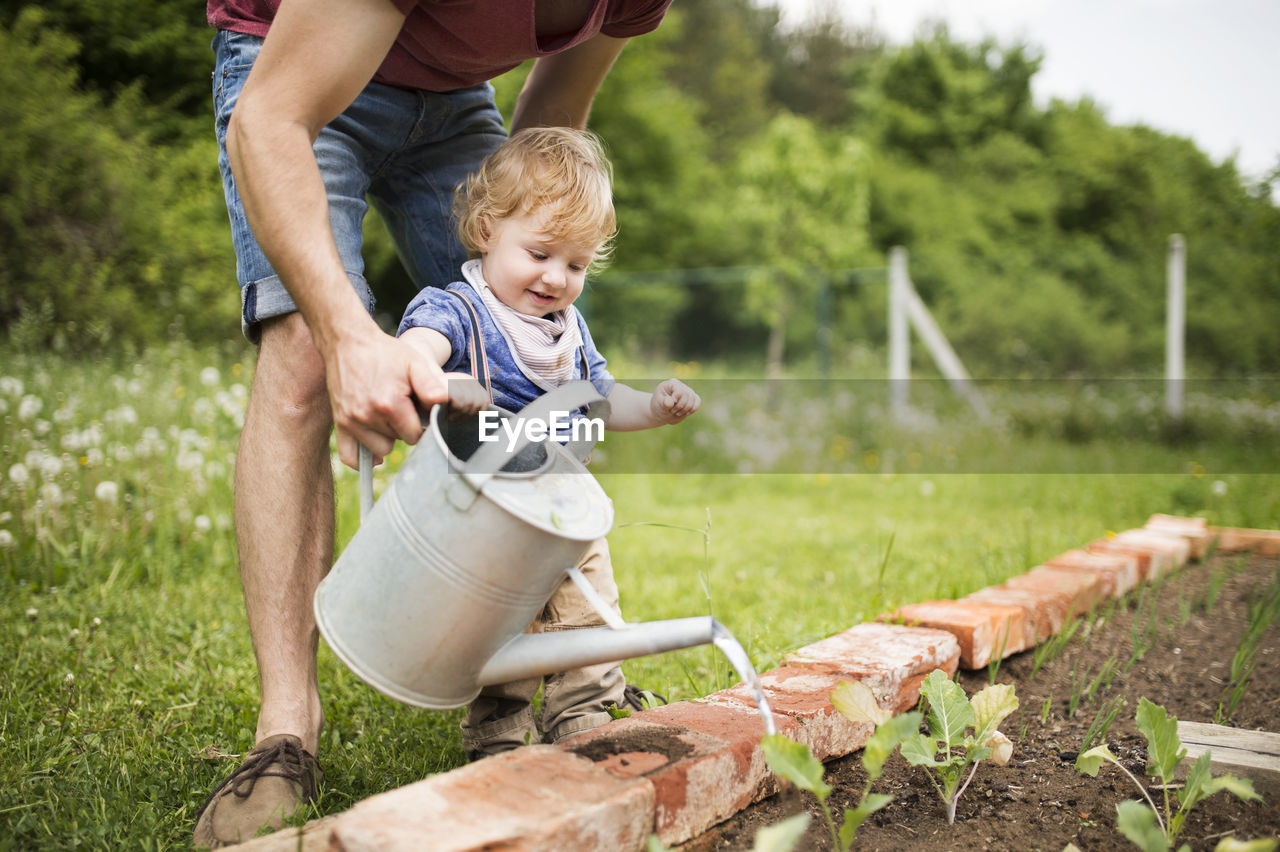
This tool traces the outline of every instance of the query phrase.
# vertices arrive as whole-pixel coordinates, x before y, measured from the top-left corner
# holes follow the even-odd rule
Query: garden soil
[[[960,800],[954,825],[948,825],[940,799],[922,768],[911,767],[896,752],[872,791],[891,794],[895,800],[864,823],[853,844],[855,850],[1061,850],[1071,843],[1083,851],[1133,848],[1115,828],[1117,802],[1141,798],[1134,784],[1113,765],[1105,763],[1096,779],[1080,774],[1073,765],[1088,728],[1101,706],[1122,695],[1127,703],[1105,736],[1108,745],[1136,777],[1155,784],[1145,774],[1146,742],[1133,721],[1140,697],[1146,697],[1183,721],[1212,722],[1228,677],[1229,666],[1248,622],[1248,606],[1278,574],[1278,560],[1240,554],[1215,556],[1205,563],[1194,564],[1149,590],[1136,619],[1136,602],[1098,610],[1084,623],[1058,658],[1044,665],[1033,678],[1033,651],[1005,659],[995,679],[1015,685],[1021,706],[1001,726],[1016,746],[1010,763],[1003,768],[985,761]],[[1180,838],[1195,850],[1211,849],[1228,833],[1241,839],[1280,836],[1280,781],[1254,781],[1265,802],[1243,802],[1228,793],[1219,793],[1193,809]],[[678,848],[687,852],[751,849],[756,831],[806,809],[813,816],[799,849],[833,849],[825,821],[812,796],[792,788],[763,801]],[[1264,633],[1251,683],[1230,724],[1238,728],[1280,732],[1280,622]],[[835,788],[829,803],[837,816],[856,805],[867,780],[859,752],[826,765],[826,781]],[[1074,718],[1067,715],[1074,682],[1088,684],[1110,659],[1122,671],[1091,701],[1081,700]],[[1149,625],[1153,603],[1157,612],[1158,635],[1152,648],[1123,672],[1132,654],[1134,621]],[[961,683],[970,695],[990,682],[986,669],[961,674]],[[1202,606],[1215,570],[1227,578],[1211,610]],[[1163,793],[1153,789],[1152,796],[1159,804]]]

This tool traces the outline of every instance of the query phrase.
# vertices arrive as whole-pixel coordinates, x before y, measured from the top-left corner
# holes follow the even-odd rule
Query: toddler
[[[583,379],[590,381],[612,406],[606,429],[623,432],[678,423],[699,409],[699,395],[673,378],[649,394],[614,381],[574,303],[583,288],[587,272],[606,261],[616,229],[609,164],[594,135],[561,127],[521,130],[494,152],[458,191],[454,206],[460,237],[473,258],[461,266],[462,280],[443,289],[427,287],[408,305],[398,335],[442,366],[449,379],[450,406],[465,414],[474,413],[490,403],[514,412],[563,383]],[[462,726],[464,747],[470,760],[531,742],[557,742],[610,721],[609,708],[634,705],[617,664],[602,664],[540,678],[487,687],[470,706]],[[567,577],[529,630],[536,632],[598,626],[604,622]],[[606,540],[594,541],[578,566],[602,597],[617,610],[618,600]],[[478,375],[472,349],[483,350],[487,370]],[[543,691],[540,717],[535,720],[532,701],[540,685]]]

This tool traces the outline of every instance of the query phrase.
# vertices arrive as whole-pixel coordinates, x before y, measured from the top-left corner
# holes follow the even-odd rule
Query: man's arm
[[[284,0],[232,115],[227,138],[228,157],[254,234],[305,318],[323,358],[342,460],[354,465],[357,439],[381,457],[391,450],[395,436],[414,443],[422,428],[411,395],[426,403],[445,400],[445,390],[439,367],[378,329],[350,285],[330,229],[326,193],[311,146],[322,128],[354,100],[379,67],[404,22],[401,13],[387,0]]]
[[[512,119],[512,132],[529,127],[544,126],[560,126],[585,129],[594,96],[628,40],[599,34],[566,51],[539,58],[535,63],[518,98]]]

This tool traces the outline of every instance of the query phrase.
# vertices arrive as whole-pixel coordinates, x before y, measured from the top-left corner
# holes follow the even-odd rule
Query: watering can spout
[[[536,634],[517,635],[490,658],[478,674],[477,682],[483,686],[510,682],[530,677],[540,676],[607,662],[618,662],[627,659],[712,643],[724,630],[713,617],[702,616],[625,625],[621,627],[606,626]]]

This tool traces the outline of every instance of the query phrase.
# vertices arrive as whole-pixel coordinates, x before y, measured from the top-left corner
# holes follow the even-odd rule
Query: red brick
[[[1080,549],[1073,549],[1054,557],[1046,562],[1047,566],[1062,570],[1072,570],[1095,574],[1103,579],[1104,585],[1104,594],[1111,597],[1118,597],[1137,587],[1140,581],[1138,559],[1132,555],[1121,553],[1093,553]]]
[[[428,848],[442,852],[494,849],[549,852],[568,849],[642,850],[652,829],[655,791],[645,779],[620,777],[589,761],[553,746],[531,746],[489,758],[359,802],[350,810],[308,827],[305,834],[281,832],[240,846],[248,852],[314,847],[312,841],[324,835],[329,850],[394,852]]]
[[[775,714],[793,719],[798,727],[793,739],[806,745],[817,759],[824,761],[847,755],[863,747],[874,729],[872,725],[849,720],[835,709],[830,700],[831,692],[842,682],[850,679],[819,664],[792,663],[761,674],[760,683]],[[755,707],[755,700],[751,691],[741,683],[732,688],[707,696],[707,702]]]
[[[1211,527],[1210,534],[1218,539],[1218,549],[1223,552],[1255,551],[1260,555],[1273,558],[1280,556],[1280,531],[1245,528],[1221,527]]]
[[[930,672],[942,668],[949,676],[957,672],[960,656],[959,644],[953,635],[945,631],[868,622],[861,624],[793,652],[785,658],[784,663],[819,666],[853,680],[858,680],[870,687],[880,706],[898,713],[911,709],[918,703],[920,685]]]
[[[1103,538],[1089,543],[1085,549],[1089,552],[1095,553],[1132,555],[1138,559],[1140,577],[1142,581],[1152,580],[1171,569],[1171,559],[1167,554],[1130,543],[1117,542],[1114,538]]]
[[[1127,545],[1145,546],[1168,555],[1171,561],[1170,568],[1176,570],[1185,566],[1190,557],[1190,544],[1184,538],[1139,528],[1127,530],[1117,534],[1112,540]]]
[[[1065,624],[1070,603],[1069,599],[1063,595],[1046,596],[1037,592],[1005,586],[994,586],[981,589],[961,600],[972,600],[986,603],[1022,607],[1027,623],[1032,626],[1036,644],[1061,631]]]
[[[1003,648],[1002,658],[1035,645],[1035,626],[1027,622],[1023,607],[987,603],[978,601],[933,600],[901,607],[880,619],[945,630],[955,635],[960,647],[960,665],[968,670],[984,667]]]
[[[1048,566],[1038,566],[1025,574],[1014,577],[1006,582],[1007,587],[1028,590],[1046,596],[1059,595],[1066,605],[1066,619],[1071,619],[1086,612],[1103,599],[1103,582],[1099,576],[1072,571],[1056,569]]]
[[[609,724],[560,743],[559,747],[588,759],[619,778],[644,778],[654,790],[653,829],[667,845],[684,842],[778,789],[776,779],[768,769],[759,745],[764,729],[757,709],[723,703],[680,702],[651,709]],[[797,724],[784,714],[775,718],[779,732],[795,738]]]
[[[1176,516],[1158,513],[1152,515],[1144,525],[1145,529],[1163,533],[1177,535],[1187,540],[1190,546],[1190,558],[1197,560],[1203,559],[1212,537],[1210,535],[1205,518]]]

